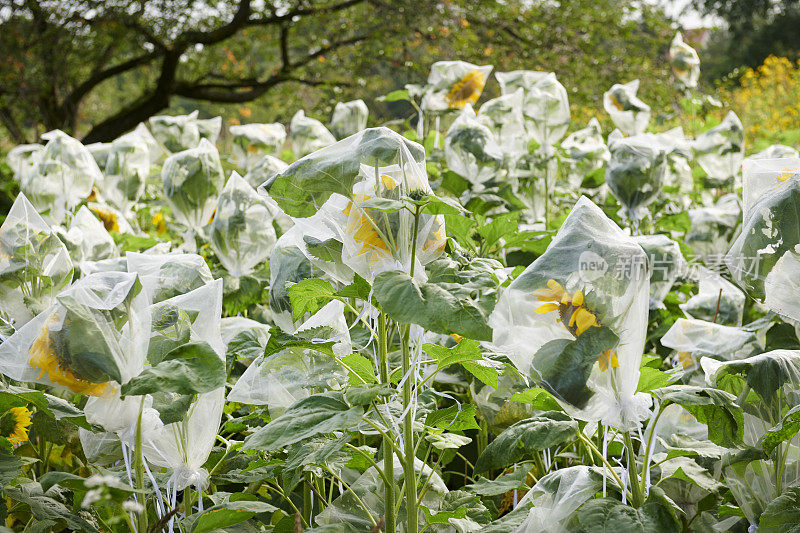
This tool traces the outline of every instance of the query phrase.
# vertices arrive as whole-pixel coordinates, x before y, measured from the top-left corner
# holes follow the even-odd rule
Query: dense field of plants
[[[0,229],[0,512],[9,531],[353,532],[800,532],[800,158],[795,147],[777,144],[745,152],[745,132],[758,132],[698,89],[699,57],[678,35],[670,47],[677,107],[669,122],[686,125],[658,133],[649,105],[637,97],[638,79],[607,88],[603,111],[616,128],[607,132],[595,118],[585,126],[571,122],[567,91],[551,72],[501,72],[456,60],[434,63],[425,86],[408,86],[384,96],[385,101],[407,100],[416,111],[413,119],[367,129],[368,108],[362,100],[338,103],[328,126],[298,111],[286,129],[283,124],[243,124],[223,130],[220,117],[158,116],[110,143],[87,145],[57,130],[43,135],[43,144],[16,146],[6,158],[21,191]],[[486,83],[498,83],[502,96],[479,102]]]

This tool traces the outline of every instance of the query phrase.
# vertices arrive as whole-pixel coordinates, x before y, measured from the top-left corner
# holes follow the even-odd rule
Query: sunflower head
[[[117,215],[110,211],[97,207],[93,207],[89,209],[102,221],[104,226],[106,230],[110,232],[115,231],[119,232],[119,226],[117,218]]]
[[[447,103],[450,109],[461,109],[467,104],[474,104],[480,96],[485,85],[486,79],[484,74],[479,70],[476,69],[469,72],[460,80],[454,84],[446,96]]]
[[[7,439],[13,445],[18,445],[28,440],[28,433],[31,423],[31,412],[24,406],[12,408],[0,417],[0,434]]]
[[[166,232],[166,225],[163,213],[159,211],[152,218],[152,224],[156,227],[156,231],[158,234],[162,234]]]
[[[679,351],[677,355],[678,360],[684,370],[694,366],[694,361],[690,353],[688,352]]]
[[[32,367],[40,370],[39,379],[46,373],[49,380],[55,383],[66,387],[76,393],[97,396],[102,395],[108,385],[108,382],[100,383],[88,381],[81,378],[70,369],[68,362],[69,358],[68,347],[63,343],[58,342],[57,335],[51,335],[46,325],[29,349],[30,358],[28,364]]]

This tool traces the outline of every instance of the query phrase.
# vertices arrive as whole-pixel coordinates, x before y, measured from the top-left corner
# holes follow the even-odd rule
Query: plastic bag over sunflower
[[[635,241],[624,233],[595,205],[585,197],[581,197],[545,253],[527,268],[501,295],[489,321],[494,331],[492,343],[496,351],[507,354],[519,371],[533,382],[551,392],[571,415],[583,420],[596,421],[624,430],[635,428],[648,414],[651,401],[648,395],[636,392],[647,324],[649,296],[649,274],[646,254]]]

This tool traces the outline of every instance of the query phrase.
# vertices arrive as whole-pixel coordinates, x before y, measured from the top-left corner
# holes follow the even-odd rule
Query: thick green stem
[[[311,524],[313,503],[311,495],[311,488],[312,478],[310,472],[306,472],[304,475],[305,479],[305,483],[303,485],[303,518],[306,523]]]
[[[394,466],[393,447],[389,439],[384,439],[383,448],[383,453],[384,461],[383,470],[385,478],[384,485],[384,491],[385,521],[386,531],[396,531],[396,526],[395,503]],[[379,356],[381,382],[391,386],[388,356],[387,331],[387,321],[385,313],[382,310],[379,316]],[[387,426],[387,435],[391,435],[391,430]]]
[[[649,468],[650,452],[651,454],[652,445],[655,440],[655,432],[657,428],[658,421],[660,417],[669,403],[667,402],[663,402],[660,407],[658,412],[652,423],[647,439],[648,439],[646,444],[643,468],[642,470],[640,488],[643,495],[647,491],[645,486],[647,478],[647,471]]]
[[[136,428],[134,451],[134,462],[136,489],[144,490],[144,465],[142,435],[142,417],[144,398],[142,395]],[[146,497],[144,493],[141,493],[136,495],[144,511],[137,513],[137,530],[141,533],[146,532],[148,528],[146,505]],[[188,510],[187,515],[192,511]]]
[[[631,495],[632,505],[637,508],[641,507],[644,501],[643,492],[639,483],[639,479],[636,461],[636,455],[634,451],[633,443],[629,431],[623,433],[624,444],[626,449],[626,453],[628,461],[628,473],[630,477]]]
[[[409,374],[410,364],[410,352],[409,348],[410,334],[410,325],[406,325],[403,330],[402,343],[402,371],[405,378],[403,385],[403,406],[407,411],[403,421],[404,469],[407,522],[407,533],[414,533],[418,532],[418,525],[416,489],[415,461],[413,427],[413,409],[407,409],[412,401],[412,378]]]

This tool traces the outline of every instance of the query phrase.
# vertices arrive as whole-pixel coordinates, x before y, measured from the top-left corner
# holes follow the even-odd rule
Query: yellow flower
[[[50,339],[50,335],[46,325],[40,334],[31,346],[29,353],[30,357],[28,364],[32,367],[40,370],[39,379],[47,372],[48,379],[54,383],[62,385],[76,393],[94,396],[102,395],[109,383],[95,383],[84,380],[75,375],[72,371],[63,364]]]
[[[207,223],[207,224],[211,224],[213,221],[215,217],[216,211],[216,207],[215,207]]]
[[[679,361],[684,369],[694,366],[694,361],[691,356],[691,354],[687,352],[679,351],[677,355]]]
[[[166,232],[166,225],[164,217],[161,212],[157,212],[152,218],[152,225],[156,226],[156,230],[158,234],[162,234]]]
[[[485,85],[486,80],[484,75],[481,71],[476,69],[469,72],[460,80],[454,84],[446,96],[448,103],[450,109],[462,109],[467,103],[474,104],[480,96]]]
[[[89,208],[103,223],[106,230],[110,232],[115,231],[119,232],[119,226],[116,214],[108,210],[103,209],[98,207]]]
[[[612,105],[617,109],[621,111],[623,110],[623,106],[621,102],[613,95],[610,95],[609,99],[610,99]]]
[[[559,315],[558,319],[573,336],[578,337],[591,327],[601,325],[593,311],[589,310],[586,306],[583,292],[579,289],[571,295],[554,278],[547,281],[547,287],[533,291],[533,295],[541,302],[546,302],[534,310],[538,314],[542,314],[557,311]],[[619,366],[616,352],[608,350],[598,360],[601,371]]]
[[[31,412],[24,406],[11,408],[3,417],[3,434],[12,445],[18,445],[28,440],[28,429],[31,424]]]
[[[362,248],[357,255],[362,255],[366,253],[372,254],[371,259],[376,261],[380,258],[390,255],[390,251],[388,246],[379,235],[374,220],[361,210],[358,214],[352,217],[345,229],[348,233],[351,233],[355,241],[362,244]],[[344,214],[349,217],[351,213],[354,202],[350,201],[343,211]],[[369,197],[362,195],[356,195],[363,201]]]

